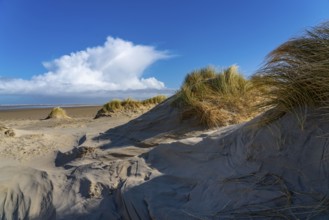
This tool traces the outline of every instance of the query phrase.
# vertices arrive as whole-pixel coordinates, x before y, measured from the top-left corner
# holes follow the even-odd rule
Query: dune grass
[[[160,95],[154,97],[140,101],[141,100],[136,100],[129,98],[123,100],[115,99],[103,105],[102,109],[99,110],[95,118],[106,116],[112,113],[125,111],[132,112],[141,110],[146,108],[150,108],[162,102],[166,99],[166,96]]]
[[[128,98],[126,99],[122,101],[121,100],[121,104],[124,110],[132,110],[130,111],[136,110],[142,107],[143,106],[141,101],[132,99],[130,98]]]
[[[302,126],[307,117],[307,112],[311,109],[322,110],[321,116],[328,117],[328,113],[326,113],[329,108],[329,21],[319,26],[309,30],[301,37],[294,38],[284,43],[274,50],[267,56],[266,63],[252,78],[254,86],[261,89],[265,101],[258,106],[261,108],[272,108],[269,112],[264,115],[262,122],[269,123],[281,117],[288,112],[294,113]]]
[[[122,109],[122,105],[120,100],[116,99],[113,100],[103,105],[103,109],[106,111],[110,112],[114,112],[114,111]]]
[[[70,118],[67,114],[65,110],[59,107],[56,107],[51,110],[53,111],[51,111],[46,119],[68,119]]]
[[[259,113],[256,111],[252,110],[252,104],[258,99],[254,95],[255,93],[250,89],[250,81],[238,72],[238,67],[234,65],[222,71],[216,71],[213,67],[208,67],[194,71],[187,75],[180,89],[176,94],[176,98],[173,102],[173,106],[178,107],[182,110],[182,118],[183,120],[195,117],[199,120],[200,124],[210,127],[221,126],[243,122]]]
[[[146,99],[142,101],[141,102],[142,105],[147,106],[152,105],[156,105],[162,102],[167,99],[167,97],[163,95],[159,95],[148,99]]]

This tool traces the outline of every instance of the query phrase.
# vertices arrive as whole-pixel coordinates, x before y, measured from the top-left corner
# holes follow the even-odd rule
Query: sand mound
[[[238,125],[212,130],[195,132],[193,136],[176,136],[174,140],[167,135],[179,128],[175,117],[164,117],[164,115],[177,115],[164,105],[124,125],[108,131],[109,143],[104,150],[97,148],[91,152],[84,147],[57,157],[58,165],[68,170],[67,180],[62,186],[61,207],[56,206],[61,219],[77,219],[82,218],[101,219],[101,215],[111,219],[223,219],[270,218],[302,219],[311,218],[327,218],[329,214],[329,180],[328,176],[329,164],[328,135],[329,125],[316,118],[311,118],[301,130],[298,122],[293,115],[287,115],[266,127],[258,128],[254,126],[257,119],[246,124]],[[144,141],[149,140],[152,136],[152,145],[145,145]],[[119,131],[128,138],[118,139]],[[170,122],[177,123],[169,126]]]
[[[0,219],[56,219],[56,212],[52,202],[52,196],[53,186],[46,173],[31,168],[17,167],[2,167],[0,170]]]
[[[197,130],[204,129],[204,127],[199,125],[197,118],[192,118],[182,121],[181,116],[182,113],[180,109],[171,107],[173,96],[144,114],[137,118],[132,120],[128,123],[111,129],[94,138],[96,140],[107,140],[111,142],[103,146],[103,148],[108,148],[120,146],[135,145],[142,147],[149,147],[157,145],[160,139],[164,140],[182,138],[186,133]]]
[[[148,153],[142,155],[143,160],[139,160],[139,167],[148,167],[152,171],[147,179],[142,175],[127,176],[119,189],[118,213],[125,218],[130,219],[170,219],[174,218],[187,219],[253,218],[284,218],[291,219],[295,218],[304,219],[317,217],[324,218],[329,216],[329,180],[328,176],[329,160],[328,139],[324,136],[329,130],[329,126],[325,123],[314,123],[315,119],[306,124],[304,131],[299,128],[298,123],[292,115],[288,115],[278,121],[265,128],[257,129],[247,124],[239,126],[233,126],[225,130],[215,131],[211,134],[181,140],[168,144],[162,144],[154,148]],[[132,165],[127,170],[137,170]]]

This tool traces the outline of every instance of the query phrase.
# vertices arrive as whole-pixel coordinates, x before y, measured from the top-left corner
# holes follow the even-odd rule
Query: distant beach
[[[59,106],[64,108],[70,117],[77,118],[84,117],[93,118],[101,107],[102,106],[90,105],[0,105],[0,121],[9,120],[37,120],[46,118],[50,112],[52,108]]]
[[[25,109],[39,109],[59,107],[69,108],[74,107],[86,107],[97,106],[101,106],[98,104],[0,104],[0,111],[5,110]]]

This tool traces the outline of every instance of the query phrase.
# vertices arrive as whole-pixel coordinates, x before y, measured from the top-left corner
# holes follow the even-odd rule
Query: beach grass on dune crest
[[[129,98],[127,99],[126,99],[122,101],[121,102],[121,106],[124,108],[122,109],[129,110],[134,110],[138,109],[142,106],[142,102],[140,101]]]
[[[151,105],[155,105],[160,103],[167,99],[167,97],[163,95],[159,95],[148,99],[146,99],[142,101],[141,100],[142,105],[146,106]]]
[[[255,116],[258,112],[252,109],[252,105],[257,99],[255,91],[250,89],[251,82],[238,72],[238,67],[234,65],[221,71],[216,71],[213,67],[208,67],[194,71],[187,75],[179,91],[177,92],[175,100],[173,102],[173,106],[180,108],[182,111],[182,120],[194,117],[198,119],[201,124],[209,127],[222,126],[239,123],[247,120]]]
[[[159,95],[154,97],[140,101],[141,100],[136,100],[129,98],[122,100],[115,99],[103,105],[102,109],[99,110],[96,116],[96,118],[103,116],[106,116],[112,113],[123,111],[128,111],[132,112],[140,110],[145,108],[149,108],[154,106],[164,101],[167,97],[162,95]]]
[[[284,43],[269,54],[267,58],[266,63],[252,78],[254,86],[261,89],[264,100],[259,106],[261,108],[272,108],[268,113],[263,116],[262,122],[269,123],[279,118],[290,111],[295,114],[302,125],[306,118],[308,109],[313,109],[322,110],[321,116],[328,117],[327,111],[329,107],[329,21],[319,26],[309,30],[301,37],[294,38]]]
[[[103,105],[103,109],[107,111],[113,111],[122,109],[121,101],[116,99],[115,100],[111,100],[113,101],[107,103]]]

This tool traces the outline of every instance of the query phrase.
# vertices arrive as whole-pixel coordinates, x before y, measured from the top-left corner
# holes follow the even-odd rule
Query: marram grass
[[[268,113],[263,116],[262,122],[269,123],[279,118],[289,112],[294,113],[301,124],[306,120],[308,110],[313,109],[317,109],[321,116],[328,117],[327,113],[329,106],[329,21],[319,26],[309,30],[302,36],[290,40],[284,43],[270,53],[267,57],[266,64],[252,78],[253,85],[261,90],[265,101],[260,104],[258,108],[272,108]]]
[[[121,103],[122,107],[126,110],[134,110],[138,109],[142,107],[142,102],[140,101],[129,98],[124,100]]]
[[[210,127],[222,126],[239,123],[248,120],[260,112],[253,110],[252,106],[257,100],[255,91],[250,90],[250,81],[246,79],[243,75],[238,72],[238,67],[234,65],[222,71],[217,72],[214,68],[209,67],[194,71],[187,75],[180,89],[176,94],[176,98],[173,102],[173,106],[180,108],[182,111],[182,119],[197,118],[201,124]]]
[[[164,101],[167,97],[162,95],[159,95],[154,97],[140,101],[141,100],[136,100],[129,98],[122,100],[115,99],[103,105],[102,109],[99,110],[95,118],[97,118],[112,113],[124,111],[132,112],[137,111],[143,109],[152,107]]]
[[[122,109],[122,105],[120,100],[116,99],[113,100],[103,105],[103,109],[106,111],[110,112],[114,112],[114,111]]]
[[[46,119],[53,119],[51,118],[60,119],[67,119],[71,118],[69,117],[64,109],[59,107],[56,107],[51,110],[53,111],[51,111]]]
[[[167,99],[167,97],[163,95],[159,95],[148,99],[146,99],[142,101],[141,102],[142,105],[146,106],[151,105],[155,105],[160,103]]]

